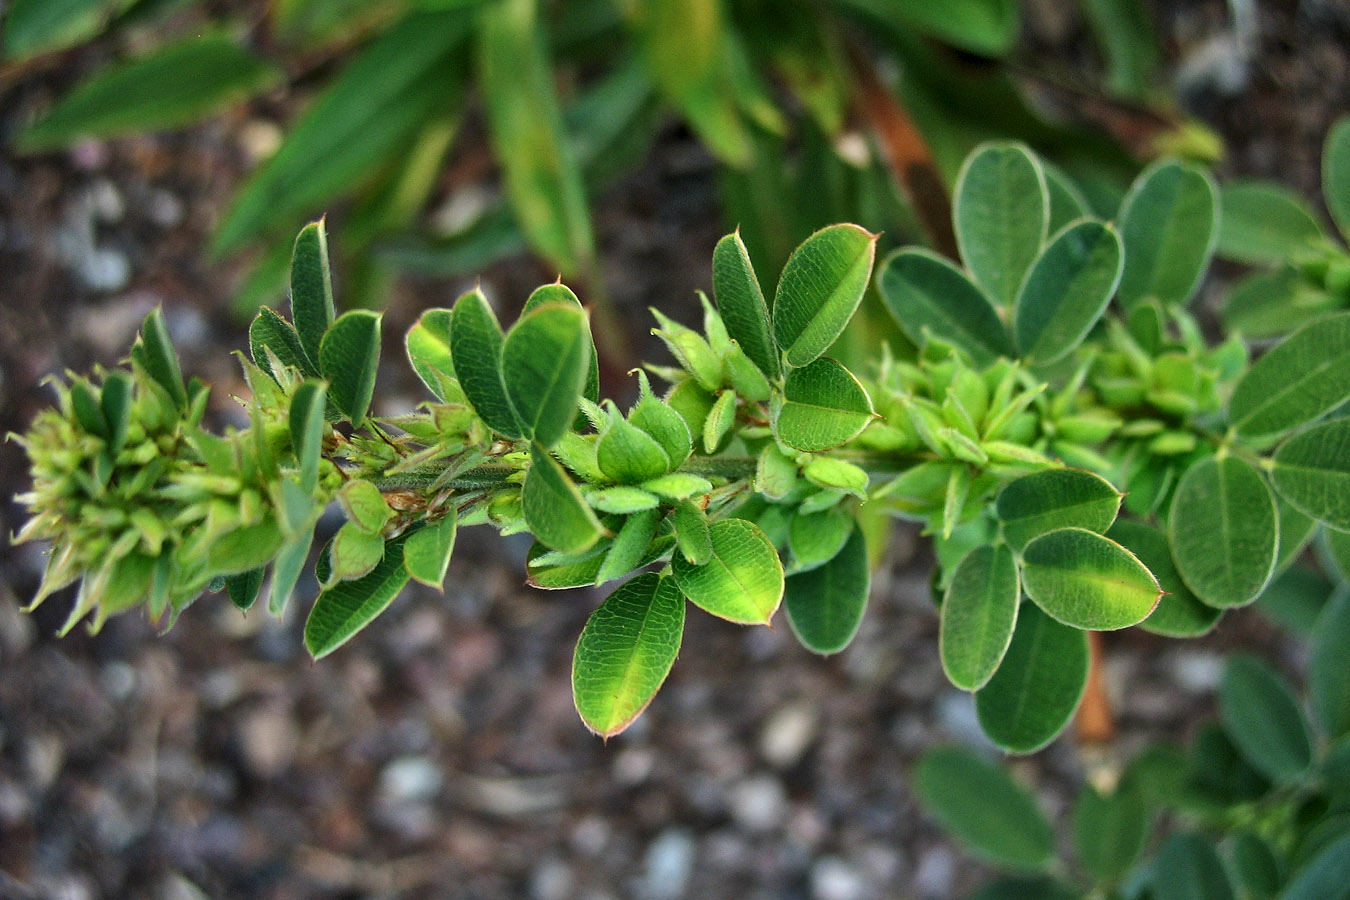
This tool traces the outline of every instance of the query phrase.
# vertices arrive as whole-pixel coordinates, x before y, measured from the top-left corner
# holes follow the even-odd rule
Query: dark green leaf
[[[771,404],[770,416],[775,436],[785,445],[808,452],[817,452],[833,448],[856,437],[874,417],[871,402],[864,387],[848,369],[832,359],[821,358],[803,367],[789,371],[780,400],[776,395]]]
[[[1002,663],[985,687],[975,694],[977,714],[983,729],[995,744],[1012,753],[1031,753],[1044,747],[1062,731],[1077,708],[1086,686],[1089,662],[1088,638],[1085,632],[1060,623],[1041,612],[1034,604],[1024,603],[1020,608],[1014,636]]]
[[[1229,847],[1233,872],[1236,876],[1239,886],[1251,900],[1273,900],[1279,889],[1282,879],[1281,864],[1269,842],[1251,831],[1241,831],[1234,836]]]
[[[1221,608],[1248,604],[1259,595],[1273,574],[1278,548],[1277,508],[1272,494],[1260,474],[1249,464],[1236,456],[1211,457],[1192,465],[1176,488],[1169,519],[1169,537],[1176,566],[1186,584],[1204,603]]]
[[[741,624],[767,624],[781,602],[784,591],[784,574],[782,564],[772,543],[756,525],[743,519],[729,518],[711,524],[709,531],[712,553],[705,563],[693,564],[682,554],[675,554],[671,563],[675,582],[689,600],[713,615]]]
[[[406,534],[386,543],[382,559],[369,574],[357,580],[340,582],[321,592],[305,624],[304,638],[307,649],[315,659],[328,655],[348,640],[386,609],[408,582],[409,576],[403,560],[403,547],[410,535]]]
[[[772,325],[775,342],[783,351],[785,363],[791,367],[805,366],[824,353],[843,331],[861,301],[871,275],[877,237],[856,225],[834,225],[814,233],[793,252],[781,274],[772,310]]]
[[[540,541],[551,548],[573,554],[582,552],[594,545],[601,535],[602,528],[598,520],[562,467],[538,443],[531,446],[531,465],[525,476],[521,498],[524,517],[529,528]]]
[[[1129,788],[1121,788],[1109,796],[1104,796],[1090,785],[1085,785],[1079,792],[1072,814],[1074,844],[1079,859],[1085,869],[1098,881],[1112,883],[1123,876],[1142,850],[1148,831],[1147,809],[1139,795]]]
[[[132,358],[167,392],[179,409],[186,409],[188,400],[178,359],[171,342],[161,308],[157,307],[147,317],[138,335],[136,343],[131,352]]]
[[[523,316],[506,336],[501,353],[502,378],[510,404],[525,434],[547,448],[557,443],[572,426],[587,376],[592,347],[585,312],[562,302],[538,307]],[[457,366],[461,357],[456,353]]]
[[[1229,406],[1229,420],[1242,437],[1257,438],[1278,435],[1314,421],[1350,399],[1350,312],[1323,317],[1304,326],[1261,357],[1236,385]]]
[[[1312,761],[1312,749],[1306,723],[1297,701],[1285,682],[1257,658],[1242,656],[1229,660],[1219,690],[1219,709],[1224,729],[1247,761],[1255,768],[1272,779],[1290,779],[1305,771]]]
[[[1350,236],[1350,117],[1342,116],[1334,124],[1328,134],[1324,148],[1322,172],[1325,199],[1335,221],[1344,235]]]
[[[615,537],[612,545],[604,557],[604,561],[595,579],[596,585],[623,577],[638,568],[647,554],[662,518],[661,509],[653,508],[632,513],[627,516]]]
[[[769,378],[777,378],[780,373],[779,354],[771,334],[769,309],[747,251],[738,231],[722,238],[715,247],[713,257],[713,283],[716,300],[730,337],[738,342],[747,357]]]
[[[114,16],[131,4],[134,0],[13,0],[4,18],[3,53],[6,60],[16,61],[77,45],[96,37]]]
[[[1120,234],[1125,250],[1124,270],[1119,285],[1120,302],[1127,309],[1152,298],[1164,305],[1186,303],[1194,293],[1207,267],[1217,235],[1218,205],[1217,191],[1210,177],[1196,167],[1173,161],[1154,164],[1136,180],[1122,204],[1119,220]]]
[[[1101,477],[1085,470],[1068,468],[1050,468],[1011,481],[999,494],[995,506],[1004,537],[1014,550],[1020,551],[1034,538],[1058,528],[1079,527],[1102,533],[1110,527],[1118,512],[1122,496],[1111,484]]]
[[[1017,567],[1012,551],[1004,545],[986,545],[972,550],[961,562],[952,576],[943,600],[940,623],[939,648],[943,669],[950,681],[963,690],[974,691],[983,687],[993,675],[1007,650],[1014,632],[1020,597]]]
[[[1319,616],[1312,634],[1308,681],[1312,704],[1324,733],[1333,740],[1350,733],[1350,666],[1345,665],[1350,653],[1350,593],[1343,591],[1331,598]]]
[[[1350,881],[1344,875],[1350,868],[1350,835],[1344,835],[1327,845],[1291,882],[1280,896],[1280,900],[1346,900],[1350,895]],[[1350,208],[1343,209],[1345,220],[1350,221]],[[1350,133],[1350,128],[1342,128],[1345,132]],[[1350,138],[1344,142],[1350,145]]]
[[[1077,347],[1102,314],[1121,279],[1123,252],[1120,239],[1111,226],[1091,219],[1067,227],[1056,236],[1034,262],[1017,295],[1013,322],[1016,341],[1024,357],[1037,366],[1060,360]]]
[[[453,551],[457,530],[457,517],[453,505],[446,515],[411,534],[404,545],[404,566],[412,579],[429,587],[442,590],[449,562]]]
[[[226,577],[226,587],[231,601],[239,610],[248,611],[253,606],[259,595],[265,572],[263,566],[246,572]]]
[[[920,759],[914,771],[914,781],[921,803],[943,826],[975,853],[996,864],[1023,869],[1040,869],[1049,861],[1054,849],[1054,836],[1049,823],[1030,792],[1010,778],[1004,769],[990,763],[963,748],[948,747],[928,751]]]
[[[1187,586],[1176,569],[1166,535],[1156,528],[1141,522],[1118,519],[1106,533],[1107,537],[1119,543],[1136,556],[1157,578],[1163,595],[1154,611],[1140,626],[1146,631],[1172,637],[1195,637],[1209,632],[1222,616],[1222,610],[1203,603]]]
[[[683,635],[685,601],[673,579],[649,573],[636,576],[612,593],[589,619],[576,645],[572,673],[573,695],[578,712],[588,728],[605,737],[621,732],[643,711],[666,678],[676,658]]]
[[[1057,233],[1069,224],[1090,214],[1091,208],[1087,200],[1072,179],[1060,169],[1044,160],[1040,160],[1047,183],[1049,199],[1049,234]]]
[[[1016,355],[1007,330],[989,299],[967,276],[945,259],[929,251],[911,248],[897,251],[886,258],[880,267],[877,284],[883,300],[895,321],[910,339],[921,346],[927,341],[926,333],[955,344],[970,355],[976,363],[986,364],[1001,356],[1010,358]]]
[[[795,574],[785,580],[785,606],[790,627],[804,646],[815,653],[830,654],[841,651],[850,643],[857,631],[866,607],[870,586],[870,566],[862,528],[854,521],[848,538],[841,549],[826,563],[808,571]]]
[[[303,228],[295,240],[290,270],[292,319],[301,343],[310,360],[320,359],[320,344],[325,333],[333,323],[336,315],[324,222],[320,220]]]
[[[1113,541],[1095,532],[1080,528],[1063,528],[1043,535],[1030,542],[1022,552],[1022,583],[1024,591],[1043,610],[1054,618],[1073,627],[1092,630],[1112,630],[1138,624],[1151,614],[1159,601],[1161,590],[1153,574],[1130,552]]]
[[[308,380],[297,387],[291,399],[289,414],[289,429],[293,451],[299,464],[301,486],[305,493],[310,494],[316,489],[325,428],[326,388],[324,383]]]
[[[482,420],[492,429],[507,438],[518,439],[524,434],[520,421],[508,398],[503,380],[502,355],[504,336],[495,316],[482,293],[476,288],[460,297],[453,308],[450,325],[450,345],[456,374],[464,393]]]
[[[249,327],[250,353],[255,364],[276,379],[279,373],[273,372],[267,351],[271,352],[283,365],[296,369],[303,375],[316,378],[320,377],[319,369],[308,357],[293,326],[268,307],[262,307]]]
[[[1163,846],[1153,867],[1152,894],[1155,900],[1237,900],[1222,863],[1213,845],[1201,836],[1191,833],[1177,833],[1170,836]]]
[[[355,428],[363,424],[373,395],[380,354],[380,335],[381,315],[367,310],[354,310],[345,313],[335,321],[322,337],[318,362],[321,373],[330,383],[329,393],[334,403],[350,420]]]
[[[1287,440],[1276,452],[1271,475],[1275,487],[1288,502],[1302,512],[1339,530],[1350,531],[1350,418],[1338,418],[1313,427]]]
[[[1216,251],[1223,257],[1249,263],[1283,263],[1290,255],[1321,235],[1321,229],[1307,205],[1298,194],[1276,183],[1253,180],[1237,180],[1223,185],[1220,191],[1221,216]]]
[[[854,518],[838,505],[829,509],[816,513],[794,515],[789,526],[789,545],[793,560],[792,572],[796,573],[816,568],[832,559],[840,552],[854,530]]]
[[[996,303],[1010,307],[1017,295],[1023,279],[1046,239],[1049,217],[1049,198],[1045,175],[1037,159],[1024,144],[984,144],[967,157],[957,181],[953,203],[954,228],[961,257],[974,279]]]
[[[311,524],[306,530],[286,539],[276,556],[272,571],[272,579],[268,603],[269,614],[280,617],[299,579],[313,542],[314,528]]]
[[[580,310],[585,310],[576,294],[560,282],[539,287],[532,291],[522,308],[522,316],[543,305],[554,303],[561,303],[572,306]],[[593,402],[599,402],[599,362],[593,336],[591,334],[590,361],[582,396]]]
[[[586,273],[593,263],[594,242],[581,173],[563,128],[552,72],[543,42],[534,0],[501,0],[483,5],[478,14],[478,74],[496,157],[502,165],[506,188],[519,224],[534,247],[567,275]]]
[[[1111,95],[1148,102],[1153,95],[1157,73],[1162,54],[1161,43],[1149,15],[1139,0],[1087,0],[1083,6],[1096,38],[1106,56],[1108,89]]]
[[[1259,272],[1240,281],[1229,293],[1221,313],[1224,324],[1231,331],[1240,331],[1244,337],[1261,338],[1282,336],[1302,325],[1340,308],[1341,304],[1319,285],[1315,285],[1290,265],[1270,272]]]
[[[67,95],[49,114],[21,135],[18,146],[27,151],[54,148],[83,137],[104,137],[136,131],[149,131],[187,124],[263,90],[278,80],[279,71],[238,46],[235,40],[221,33],[196,35],[161,48],[149,56],[105,69]]]

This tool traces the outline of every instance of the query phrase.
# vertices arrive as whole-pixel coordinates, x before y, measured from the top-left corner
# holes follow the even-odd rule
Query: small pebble
[[[863,878],[854,867],[844,860],[835,856],[828,856],[819,860],[812,866],[810,875],[812,900],[860,900],[865,896],[867,887]]]
[[[535,867],[530,879],[530,895],[533,900],[565,900],[572,894],[575,884],[575,877],[572,869],[557,857],[549,857]]]
[[[1187,650],[1176,653],[1170,660],[1171,675],[1176,684],[1192,694],[1211,694],[1218,686],[1222,678],[1224,662],[1219,654],[1200,651]]]
[[[123,289],[129,283],[131,275],[131,266],[126,256],[116,250],[95,248],[86,253],[79,261],[77,271],[84,283],[92,290],[106,292],[113,292]]]
[[[759,735],[759,752],[768,763],[778,769],[786,769],[796,764],[815,740],[820,722],[816,706],[805,701],[787,705],[776,711],[765,723]]]
[[[646,900],[676,900],[684,896],[695,860],[696,848],[693,837],[687,830],[679,828],[668,828],[660,833],[648,847],[644,861],[644,869],[639,893]]]
[[[956,861],[954,853],[946,847],[936,846],[924,852],[919,862],[912,887],[918,896],[935,900],[948,900],[952,895],[952,890],[956,872]]]
[[[783,826],[787,810],[786,792],[781,782],[772,776],[764,774],[743,779],[732,785],[729,791],[728,801],[732,818],[744,829],[752,833],[767,832]]]
[[[299,743],[299,735],[289,708],[279,704],[271,704],[246,715],[238,725],[238,735],[245,764],[254,775],[264,778],[275,777],[287,769],[293,760]]]
[[[394,803],[413,803],[431,799],[440,789],[444,780],[440,769],[433,760],[423,756],[412,756],[397,759],[387,765],[380,774],[379,790],[385,799]]]

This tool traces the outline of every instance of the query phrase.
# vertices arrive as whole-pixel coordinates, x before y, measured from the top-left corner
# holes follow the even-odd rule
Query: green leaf
[[[384,538],[378,531],[368,531],[349,521],[341,526],[332,541],[329,550],[330,580],[357,580],[370,573],[384,557]]]
[[[384,611],[406,585],[410,577],[403,561],[404,545],[411,535],[406,534],[386,543],[382,559],[369,574],[357,580],[341,581],[321,592],[307,619],[304,630],[305,645],[315,659],[322,658],[335,650]]]
[[[616,536],[595,579],[596,585],[620,578],[639,568],[655,536],[662,517],[662,510],[651,508],[628,515]]]
[[[269,350],[283,365],[296,369],[303,375],[316,378],[320,377],[319,369],[308,357],[293,326],[268,307],[261,307],[250,325],[249,332],[250,354],[255,364],[277,380],[279,373],[273,372],[268,354]]]
[[[1013,637],[1020,597],[1017,567],[1012,551],[1004,545],[986,545],[972,550],[958,565],[945,594],[941,610],[939,648],[942,667],[951,683],[964,690],[975,691],[983,687],[995,673]]]
[[[237,528],[224,534],[211,544],[208,554],[208,568],[213,574],[225,576],[241,573],[264,566],[272,559],[282,544],[283,536],[275,520],[268,518],[258,523]]]
[[[640,485],[643,489],[670,501],[686,500],[691,497],[710,493],[714,486],[706,478],[688,473],[677,472],[644,482]]]
[[[268,603],[269,614],[279,617],[283,614],[285,606],[294,590],[311,548],[314,535],[314,528],[312,524],[304,530],[286,539],[276,556],[272,570],[272,578]]]
[[[794,574],[816,568],[832,559],[840,552],[854,530],[854,518],[842,508],[837,506],[817,513],[794,515],[790,523],[788,545],[791,551],[793,563],[792,570]]]
[[[116,15],[131,4],[132,0],[14,0],[5,15],[2,45],[4,59],[15,63],[37,55],[76,46],[96,37]]]
[[[927,342],[927,334],[954,344],[966,352],[977,364],[984,365],[999,357],[1012,357],[1016,355],[1007,330],[990,300],[964,273],[942,257],[924,249],[910,248],[896,251],[884,260],[879,271],[877,287],[890,313],[906,336],[922,347]]]
[[[1265,839],[1250,831],[1240,831],[1232,839],[1229,847],[1233,873],[1236,877],[1240,889],[1252,900],[1271,900],[1276,896],[1283,878],[1280,862],[1271,846]]]
[[[1122,545],[1137,557],[1157,579],[1163,594],[1154,612],[1139,626],[1148,632],[1173,637],[1195,637],[1209,632],[1222,616],[1222,610],[1205,604],[1187,587],[1176,568],[1166,535],[1156,528],[1141,522],[1118,519],[1106,533],[1107,537]]]
[[[1247,338],[1260,338],[1281,336],[1304,324],[1340,308],[1340,303],[1319,285],[1315,285],[1290,265],[1273,271],[1256,273],[1242,280],[1230,291],[1220,317],[1229,331],[1239,331]]]
[[[311,361],[320,359],[320,344],[325,333],[333,323],[336,315],[324,222],[321,220],[310,224],[301,230],[295,241],[290,270],[292,318],[302,345]]]
[[[775,396],[771,402],[770,415],[774,433],[780,442],[795,449],[810,452],[825,451],[855,438],[874,417],[871,401],[860,381],[843,365],[829,358],[820,358],[803,367],[789,371],[781,396]]]
[[[1291,779],[1305,771],[1312,761],[1312,749],[1306,723],[1296,699],[1284,681],[1255,657],[1239,656],[1229,660],[1218,692],[1220,716],[1224,729],[1247,762],[1262,773],[1275,780]]]
[[[538,443],[531,445],[531,466],[526,472],[521,498],[525,521],[538,540],[551,548],[573,554],[582,552],[594,545],[601,535],[603,530],[598,520],[564,470]]]
[[[1123,253],[1121,241],[1112,226],[1093,220],[1086,220],[1067,227],[1056,236],[1034,262],[1016,298],[1013,324],[1016,341],[1024,356],[1034,365],[1045,365],[1061,359],[1077,347],[1102,314],[1121,280]]]
[[[956,238],[962,259],[974,279],[996,303],[1011,307],[1026,274],[1047,236],[1050,203],[1045,175],[1037,159],[1025,145],[1008,143],[983,144],[968,156],[958,177],[953,202],[953,216]]]
[[[44,150],[68,144],[82,137],[106,137],[137,131],[150,131],[188,124],[264,90],[279,81],[279,71],[238,46],[234,39],[220,32],[196,35],[160,48],[145,58],[110,66],[76,87],[45,117],[19,136],[18,145],[22,151]]]
[[[713,255],[713,287],[718,306],[730,337],[737,341],[747,357],[770,379],[778,378],[780,371],[778,351],[772,336],[769,309],[746,248],[738,231],[723,237],[716,245]]]
[[[1106,57],[1107,69],[1107,93],[1118,98],[1148,102],[1155,92],[1158,70],[1162,54],[1161,42],[1149,15],[1138,0],[1088,0],[1083,5],[1096,39]]]
[[[1286,261],[1291,253],[1301,249],[1321,235],[1321,229],[1305,201],[1296,193],[1276,183],[1247,179],[1225,183],[1220,190],[1221,216],[1216,249],[1218,255],[1241,262],[1279,264]]]
[[[1072,811],[1072,825],[1075,849],[1083,868],[1099,881],[1113,883],[1124,875],[1138,856],[1148,835],[1147,807],[1135,791],[1122,787],[1110,796],[1103,796],[1090,783],[1080,790]]]
[[[520,439],[524,434],[522,425],[508,397],[503,380],[502,351],[505,339],[497,320],[481,291],[476,288],[461,296],[453,307],[450,324],[450,344],[456,375],[465,394],[479,416],[493,430],[509,439]]]
[[[1324,196],[1333,218],[1343,234],[1350,237],[1350,117],[1342,115],[1331,128],[1325,142],[1322,165]]]
[[[804,366],[817,358],[839,337],[858,306],[869,281],[874,260],[877,236],[855,225],[833,225],[816,232],[794,250],[780,276],[772,311],[773,338],[783,351],[786,364],[791,367]]]
[[[1332,741],[1350,733],[1350,668],[1345,664],[1350,652],[1350,593],[1342,591],[1332,597],[1319,615],[1312,634],[1308,681],[1311,704],[1316,713],[1324,734]]]
[[[381,315],[367,310],[355,310],[345,313],[332,324],[322,337],[318,362],[321,373],[330,383],[329,393],[334,403],[350,420],[353,426],[359,428],[364,422],[373,394],[379,364]]]
[[[673,511],[672,522],[675,532],[677,546],[684,559],[693,566],[702,566],[712,559],[713,549],[708,518],[702,509],[694,503],[683,501],[677,503]]]
[[[1155,163],[1139,176],[1124,199],[1119,216],[1120,235],[1125,251],[1124,271],[1119,284],[1119,300],[1127,310],[1149,298],[1165,306],[1172,304],[1184,305],[1195,292],[1206,269],[1216,240],[1219,214],[1217,190],[1209,176],[1196,167],[1173,161]]]
[[[438,590],[442,590],[457,533],[457,515],[452,505],[446,515],[411,534],[404,545],[404,565],[411,579]]]
[[[640,399],[629,415],[629,421],[656,440],[666,454],[671,468],[677,467],[687,459],[692,449],[692,437],[688,425],[682,416],[668,404],[655,396],[652,392],[645,373],[639,372]]]
[[[1322,549],[1326,560],[1339,576],[1342,582],[1350,582],[1350,532],[1345,532],[1330,528],[1325,528],[1322,534]],[[1284,525],[1286,509],[1301,523],[1311,523],[1311,520],[1291,508],[1281,506],[1281,524]],[[1305,541],[1298,544],[1299,552],[1307,545]],[[1281,557],[1285,557],[1285,548],[1282,542]],[[1284,534],[1282,529],[1281,539],[1283,543]],[[1313,529],[1308,529],[1309,536]]]
[[[1325,317],[1304,326],[1262,356],[1245,374],[1235,388],[1229,404],[1229,421],[1244,438],[1257,438],[1278,435],[1316,420],[1350,399],[1350,311]]]
[[[405,340],[406,353],[410,363],[424,384],[439,400],[446,401],[451,395],[451,382],[456,376],[451,349],[451,311],[447,309],[430,309],[423,313],[409,331]]]
[[[565,555],[566,559],[558,560],[559,552],[548,548],[537,540],[527,553],[526,567],[528,575],[527,582],[533,587],[545,590],[554,590],[590,586],[595,583],[605,561],[607,547],[603,540],[587,550],[575,555]]]
[[[852,528],[844,545],[829,561],[810,570],[794,574],[785,581],[785,605],[789,624],[797,638],[808,649],[819,654],[833,654],[841,651],[850,643],[857,631],[866,608],[870,587],[870,566],[863,530],[851,516]]]
[[[506,336],[501,353],[502,376],[508,398],[525,434],[547,448],[557,443],[572,426],[588,373],[591,343],[585,312],[568,304],[557,303],[538,307],[523,316]]]
[[[975,694],[977,716],[984,731],[996,745],[1011,753],[1031,753],[1044,747],[1060,733],[1068,723],[1082,698],[1086,686],[1089,664],[1088,638],[1085,632],[1058,622],[1046,615],[1034,604],[1025,603],[1020,607],[1013,639],[1001,664],[989,682]]]
[[[1038,158],[1043,170],[1047,184],[1049,200],[1049,221],[1048,234],[1055,234],[1071,223],[1090,214],[1092,208],[1081,191],[1069,176],[1056,166]]]
[[[242,611],[247,611],[252,608],[259,595],[265,572],[263,566],[246,572],[225,577],[226,586],[231,602]]]
[[[1077,527],[1103,533],[1111,526],[1119,510],[1122,496],[1106,479],[1085,470],[1068,468],[1050,468],[1011,481],[998,495],[995,506],[1004,539],[1017,551],[1022,551],[1031,540],[1050,531],[1067,527]]]
[[[187,408],[188,400],[178,359],[171,342],[161,308],[157,306],[145,319],[131,353],[132,358],[166,391],[180,410]]]
[[[1350,531],[1350,418],[1338,418],[1308,429],[1284,442],[1275,454],[1271,475],[1276,490],[1296,509],[1339,530]]]
[[[347,193],[402,152],[410,138],[438,112],[456,101],[462,77],[458,60],[473,17],[463,11],[410,15],[389,29],[356,56],[289,129],[279,150],[261,165],[235,197],[216,233],[213,247],[219,254],[236,249],[264,230],[329,203],[334,196]]]
[[[623,731],[645,709],[666,678],[676,658],[683,635],[686,603],[673,579],[650,573],[636,576],[612,593],[588,620],[576,645],[572,673],[573,696],[576,707],[586,727],[605,738]]]
[[[1019,4],[1010,0],[960,0],[940,6],[921,0],[908,0],[898,3],[891,0],[847,0],[848,4],[881,17],[891,26],[917,30],[936,37],[943,42],[969,51],[980,56],[1001,56],[1010,48],[1018,33],[1019,21]]]
[[[1325,846],[1289,884],[1280,896],[1280,900],[1346,900],[1350,895],[1350,884],[1345,877],[1345,872],[1350,869],[1350,835],[1344,835]],[[1344,221],[1350,221],[1350,208],[1344,208]],[[1343,128],[1342,131],[1350,132],[1350,128]],[[1350,138],[1344,142],[1350,145]]]
[[[1222,863],[1212,844],[1197,834],[1183,832],[1172,834],[1163,845],[1153,866],[1152,895],[1156,900],[1237,900]]]
[[[534,248],[567,275],[582,274],[592,267],[594,243],[581,172],[563,129],[552,69],[545,48],[535,0],[499,0],[481,6],[477,19],[478,76],[496,159],[501,162],[506,189],[518,222]]]
[[[361,479],[354,479],[347,482],[339,491],[337,497],[347,519],[365,531],[372,533],[380,532],[393,516],[394,512],[389,506],[378,487],[372,482]]]
[[[739,624],[767,624],[782,600],[784,589],[784,571],[775,548],[764,533],[754,524],[743,519],[729,518],[710,524],[709,533],[712,555],[704,564],[693,564],[681,554],[673,555],[671,564],[675,582],[690,601],[714,615]]]
[[[317,486],[324,436],[327,425],[325,417],[326,403],[326,385],[321,382],[307,380],[297,387],[291,399],[288,422],[293,451],[299,464],[301,489],[307,494],[312,494]]]
[[[1176,488],[1168,523],[1174,561],[1185,583],[1205,603],[1220,608],[1244,605],[1257,598],[1273,574],[1278,550],[1278,526],[1275,500],[1261,475],[1246,461],[1230,455],[1222,459],[1211,457],[1192,465]]]
[[[621,484],[634,484],[662,476],[671,468],[671,461],[660,443],[645,431],[625,420],[615,412],[611,412],[611,424],[596,444],[597,462],[606,477]]]
[[[608,513],[619,514],[627,514],[640,511],[655,509],[660,502],[658,497],[640,488],[621,485],[617,485],[586,494],[586,499],[592,508]]]
[[[717,394],[717,398],[704,420],[701,444],[705,453],[712,454],[718,451],[724,445],[730,434],[735,423],[737,394],[731,390],[722,390]]]
[[[1151,614],[1159,601],[1161,590],[1153,574],[1130,552],[1115,542],[1093,531],[1074,527],[1049,532],[1031,541],[1022,551],[1022,585],[1028,596],[1045,612],[1059,621],[1077,628],[1092,630],[1113,630],[1140,623]]]
[[[945,828],[976,854],[996,864],[1021,869],[1039,869],[1048,863],[1054,850],[1054,837],[1050,824],[1031,793],[1011,778],[1003,768],[992,764],[964,748],[948,747],[926,751],[914,769],[914,781],[920,802]]]
[[[102,386],[101,392],[100,405],[104,421],[109,425],[108,444],[110,452],[117,454],[123,447],[131,421],[134,387],[132,376],[123,370],[116,370],[108,374]]]
[[[562,303],[584,311],[584,307],[574,292],[561,282],[540,286],[532,291],[522,308],[522,315],[546,304]],[[591,335],[591,348],[590,362],[582,395],[591,402],[599,402],[599,363],[593,336]]]

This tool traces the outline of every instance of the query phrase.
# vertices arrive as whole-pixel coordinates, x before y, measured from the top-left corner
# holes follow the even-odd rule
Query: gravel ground
[[[819,659],[798,648],[785,628],[744,630],[691,613],[684,651],[661,695],[633,729],[605,744],[586,733],[572,707],[568,683],[572,646],[598,592],[541,593],[523,586],[524,544],[475,529],[462,534],[445,595],[413,588],[359,639],[319,665],[307,660],[299,634],[303,599],[283,623],[208,598],[163,637],[134,615],[114,619],[99,636],[51,637],[64,612],[60,596],[30,617],[18,612],[42,572],[41,547],[0,548],[0,898],[130,898],[531,898],[535,900],[955,897],[985,873],[918,811],[906,776],[922,749],[947,740],[983,746],[968,697],[946,685],[936,659],[936,619],[926,594],[931,557],[913,531],[896,532],[858,641],[836,658]],[[118,359],[147,310],[162,303],[188,369],[216,383],[216,415],[228,416],[241,383],[229,350],[243,346],[242,327],[225,311],[242,271],[237,262],[209,263],[202,250],[211,225],[246,165],[259,122],[253,110],[184,133],[81,146],[65,154],[0,160],[0,431],[20,430],[49,398],[42,376]],[[1350,105],[1350,25],[1334,1],[1256,5],[1251,31],[1232,32],[1222,2],[1168,5],[1169,48],[1185,102],[1231,142],[1227,172],[1278,177],[1311,195],[1317,184],[1316,156],[1327,123]],[[710,166],[677,135],[670,135],[652,166],[608,191],[599,216],[610,291],[621,309],[638,310],[707,288],[709,251],[719,232]],[[1205,640],[1186,643],[1127,633],[1107,641],[1109,683],[1116,696],[1121,755],[1160,735],[1179,737],[1209,709],[1224,650],[1254,647],[1296,671],[1299,649],[1251,614],[1237,613]],[[1083,758],[1069,739],[1012,766],[1058,817],[1082,780]],[[73,66],[0,82],[1,138],[108,49],[77,53]],[[22,519],[10,496],[25,487],[21,453],[10,443],[0,445],[0,530],[8,536]],[[398,290],[387,329],[397,335],[428,300],[446,304],[461,285],[422,283]],[[531,263],[497,266],[486,283],[511,296],[548,277]],[[1036,27],[1077,28],[1050,0],[1033,4]]]

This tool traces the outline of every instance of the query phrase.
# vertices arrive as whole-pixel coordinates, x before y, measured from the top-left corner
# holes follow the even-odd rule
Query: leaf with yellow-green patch
[[[420,583],[438,590],[442,589],[455,541],[457,529],[457,516],[453,506],[448,513],[441,518],[412,533],[404,545],[404,565],[410,577]]]
[[[806,365],[824,353],[842,332],[860,303],[871,274],[877,237],[856,225],[833,225],[816,232],[795,249],[781,274],[772,310],[773,335],[787,365],[794,368]]]
[[[706,563],[696,565],[678,553],[672,559],[673,576],[680,589],[692,602],[714,615],[740,624],[767,624],[782,600],[784,588],[784,571],[776,550],[766,535],[753,523],[742,519],[732,518],[712,523],[708,531],[712,552]]]
[[[538,443],[531,446],[531,465],[525,476],[521,497],[522,509],[526,523],[537,539],[551,548],[569,553],[580,553],[594,545],[603,532],[600,522],[564,470]]]

